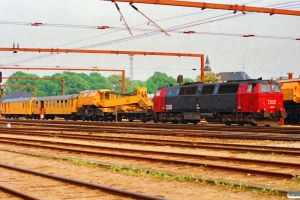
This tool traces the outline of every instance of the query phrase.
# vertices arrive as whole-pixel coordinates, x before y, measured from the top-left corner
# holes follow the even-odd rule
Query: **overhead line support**
[[[298,10],[289,10],[272,8],[268,8],[249,6],[242,5],[224,4],[209,3],[203,2],[178,1],[176,0],[115,0],[112,2],[122,2],[137,3],[152,4],[165,5],[176,6],[189,7],[214,9],[227,10],[242,11],[247,12],[268,13],[271,15],[275,14],[282,15],[287,15],[300,16],[300,11]]]

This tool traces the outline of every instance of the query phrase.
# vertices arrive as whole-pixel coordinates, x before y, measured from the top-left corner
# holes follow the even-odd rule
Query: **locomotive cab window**
[[[247,92],[254,92],[256,87],[256,84],[249,84],[247,90]]]
[[[278,84],[272,84],[272,91],[275,92],[281,92],[280,88]]]
[[[267,83],[261,83],[261,92],[271,92],[271,89],[269,84]]]
[[[109,95],[111,95],[107,92],[106,94],[105,92],[105,99],[109,99]]]
[[[177,96],[179,93],[180,89],[178,88],[171,88],[173,89],[169,89],[168,94],[168,96]]]

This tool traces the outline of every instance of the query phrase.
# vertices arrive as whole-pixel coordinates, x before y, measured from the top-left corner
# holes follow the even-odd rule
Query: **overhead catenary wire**
[[[119,7],[116,2],[114,2],[117,9],[121,16],[121,22],[123,18],[124,24],[128,30],[131,35],[133,35],[130,29],[130,28],[127,23],[124,17],[121,12]]]
[[[83,46],[76,49],[90,48],[93,48],[110,44],[112,44],[129,41],[138,39],[158,34],[160,33],[155,30],[155,31],[152,30],[151,32],[147,33],[147,35],[143,34],[137,35],[133,37],[127,37],[119,39],[101,43],[91,45]],[[245,15],[239,14],[214,20],[212,20],[205,22],[206,19],[198,20],[194,22],[187,23],[166,29],[166,30],[171,31],[175,31],[181,29],[204,24],[222,20],[230,19],[232,18],[244,16]],[[220,35],[229,36],[238,36],[233,34],[211,33],[200,32],[196,34],[200,34]],[[17,63],[22,63],[29,62],[35,60],[45,58],[41,56],[30,59],[25,59],[27,60],[23,62],[21,61],[17,61]],[[289,39],[285,37],[267,36],[255,36],[258,37],[264,38],[281,39]],[[210,18],[216,18],[228,15],[232,15],[232,12],[231,12],[224,15],[220,15],[212,17]],[[117,29],[112,32],[116,32],[120,30],[124,30],[124,28],[122,29]],[[89,37],[92,38],[99,37],[105,34],[101,34],[101,35],[93,37]],[[292,2],[285,2],[287,3],[281,3],[283,4],[287,4]],[[79,40],[79,41],[83,41],[87,39],[81,39],[83,40]],[[77,42],[76,40],[75,42],[67,43],[69,44]],[[85,26],[77,26],[82,28]],[[200,21],[205,21],[200,23],[199,24]],[[52,56],[50,53],[48,56]],[[257,13],[253,13],[251,14],[256,14]],[[110,34],[111,33],[106,33],[106,34]],[[250,14],[246,14],[249,15],[251,15]],[[188,15],[183,15],[186,16]],[[166,18],[169,19],[171,18]],[[63,27],[65,26],[60,26]],[[297,40],[299,39],[298,37]]]

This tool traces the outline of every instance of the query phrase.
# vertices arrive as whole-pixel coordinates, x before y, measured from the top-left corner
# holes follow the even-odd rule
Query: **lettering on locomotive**
[[[276,104],[276,100],[268,100],[268,104]]]
[[[166,110],[172,110],[172,105],[166,105]]]

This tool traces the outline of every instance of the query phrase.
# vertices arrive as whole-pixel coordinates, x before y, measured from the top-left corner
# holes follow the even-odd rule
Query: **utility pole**
[[[133,58],[134,54],[129,54],[130,61],[130,65],[131,73],[130,71],[131,85],[131,90],[133,90]]]

